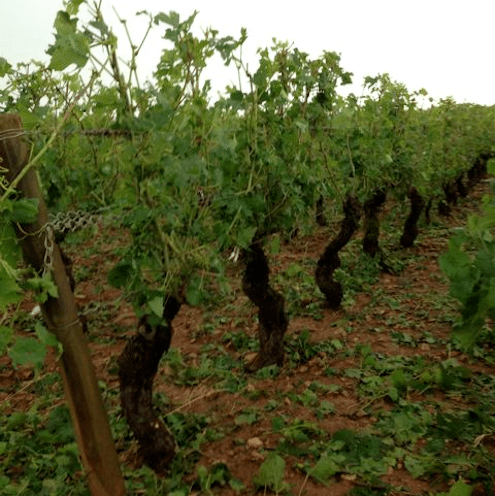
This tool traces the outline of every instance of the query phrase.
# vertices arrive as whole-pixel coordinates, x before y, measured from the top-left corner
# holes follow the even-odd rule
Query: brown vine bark
[[[486,176],[487,172],[487,164],[490,159],[495,158],[495,153],[491,152],[483,152],[478,156],[473,165],[468,172],[468,188],[470,189],[478,182]]]
[[[260,349],[253,361],[246,366],[246,371],[253,372],[269,365],[282,365],[284,357],[283,338],[288,326],[288,320],[284,310],[285,301],[283,296],[274,290],[269,283],[269,268],[267,259],[260,241],[254,241],[248,249],[243,251],[242,258],[244,265],[242,284],[243,291],[258,308],[259,325],[258,330]]]
[[[405,248],[412,247],[418,234],[418,222],[425,203],[423,199],[415,187],[414,187],[409,190],[408,196],[410,203],[410,212],[405,223],[403,233],[400,239],[400,245]]]
[[[327,222],[326,218],[324,214],[324,201],[323,196],[320,196],[316,202],[315,208],[316,206],[315,219],[317,224],[322,227],[327,226]]]
[[[456,186],[458,194],[461,198],[466,198],[469,192],[467,187],[464,182],[464,174],[461,174],[456,180]]]
[[[446,200],[440,200],[438,204],[437,208],[439,215],[443,216],[444,217],[450,216],[452,209],[451,207]]]
[[[425,222],[427,225],[431,224],[431,211],[433,204],[433,203],[432,199],[429,199],[426,204],[424,211],[424,216]]]
[[[372,197],[365,202],[363,207],[364,213],[364,229],[365,233],[363,239],[363,251],[372,257],[375,257],[379,250],[379,243],[378,243],[380,223],[379,218],[379,213],[386,199],[386,193],[382,191],[376,191],[372,196]]]
[[[89,351],[77,313],[77,308],[58,246],[53,243],[53,268],[51,275],[58,290],[58,298],[49,297],[41,306],[42,312],[47,328],[53,332],[63,347],[61,359],[61,369],[65,392],[82,461],[86,474],[90,491],[93,496],[123,496],[126,492],[107,416],[102,401]],[[34,223],[17,226],[17,233],[25,262],[32,266],[38,273],[42,273],[44,267],[46,227],[48,220],[48,213],[39,185],[35,171],[31,169],[26,173],[17,186],[18,192],[25,198],[34,198],[38,200],[38,217]],[[16,114],[5,114],[0,116],[0,157],[2,168],[6,169],[5,176],[9,184],[17,179],[27,164],[29,155],[27,145],[22,139],[22,122]]]
[[[443,188],[445,195],[445,200],[448,205],[450,205],[457,206],[458,200],[458,195],[459,197],[456,181],[451,181],[443,186]]]
[[[343,207],[344,213],[344,218],[341,223],[340,230],[338,234],[328,245],[318,261],[317,267],[315,273],[315,279],[319,288],[324,295],[328,306],[332,309],[336,309],[340,306],[343,295],[342,285],[333,279],[333,273],[341,264],[338,253],[350,240],[352,236],[357,229],[361,213],[361,209],[359,203],[353,196],[349,195],[346,200]]]
[[[169,349],[172,335],[172,321],[180,307],[180,303],[174,298],[169,298],[165,305],[162,323],[155,325],[150,324],[147,316],[142,318],[139,323],[136,335],[130,338],[120,356],[118,360],[121,401],[123,412],[131,429],[139,444],[139,453],[145,463],[158,474],[162,475],[166,473],[167,469],[175,454],[175,443],[174,438],[153,408],[152,397],[153,381],[157,371],[159,362],[164,353]]]

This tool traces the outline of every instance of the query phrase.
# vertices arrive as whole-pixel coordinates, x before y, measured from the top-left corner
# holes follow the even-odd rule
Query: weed
[[[221,487],[230,486],[236,493],[241,491],[244,489],[244,485],[240,480],[233,478],[227,465],[221,462],[218,462],[213,464],[208,468],[200,464],[197,469],[197,476],[196,484],[201,491],[206,494],[214,494],[211,489],[217,486]]]
[[[253,482],[257,488],[262,488],[266,491],[268,488],[277,494],[286,494],[291,487],[284,481],[285,471],[285,460],[276,453],[271,453],[268,457],[262,464],[259,469],[258,474],[253,478]]]
[[[222,339],[222,343],[228,343],[229,347],[238,352],[253,351],[257,351],[259,347],[259,342],[255,340],[244,331],[230,331],[223,334]]]
[[[7,495],[11,494],[44,495],[61,495],[66,494],[66,484],[70,484],[74,489],[74,494],[87,495],[87,490],[83,484],[78,483],[82,469],[67,407],[54,407],[46,418],[39,415],[36,408],[32,408],[25,413],[15,412],[8,416],[2,418],[0,433],[0,458],[7,469],[0,479],[0,486],[2,493]],[[11,450],[13,446],[17,446],[15,450]]]
[[[235,417],[234,421],[235,425],[240,427],[245,425],[250,426],[256,423],[259,419],[259,411],[251,409],[246,409]]]
[[[317,320],[321,319],[323,316],[321,309],[321,294],[315,284],[314,277],[315,264],[312,261],[310,264],[298,263],[291,263],[285,270],[278,273],[275,278],[275,283],[280,291],[285,295],[288,317],[291,319],[302,316],[310,316]]]

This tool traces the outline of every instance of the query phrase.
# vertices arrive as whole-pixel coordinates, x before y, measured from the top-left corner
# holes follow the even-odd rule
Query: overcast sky
[[[228,0],[103,0],[107,22],[115,25],[118,34],[118,23],[111,7],[115,6],[121,17],[127,18],[137,44],[144,27],[143,23],[134,21],[135,11],[147,9],[153,13],[175,11],[186,17],[196,10],[200,11],[195,24],[199,28],[214,27],[222,35],[238,36],[243,25],[248,30],[248,41],[244,49],[244,57],[253,72],[256,68],[256,48],[270,46],[273,36],[279,40],[293,42],[294,46],[316,58],[325,50],[340,52],[342,68],[353,73],[358,93],[364,76],[388,72],[392,78],[405,84],[410,91],[425,88],[434,99],[452,95],[457,102],[468,102],[495,105],[495,0],[308,0],[292,3],[285,0],[262,0],[236,1]],[[49,60],[44,52],[53,38],[53,23],[57,10],[62,9],[62,0],[1,0],[0,33],[0,56],[14,64],[32,59]],[[138,60],[144,80],[156,65],[163,43],[158,30]],[[228,73],[216,67],[207,74],[214,81],[214,88],[220,89],[235,79],[235,72]],[[124,37],[119,36],[120,42],[124,44]]]

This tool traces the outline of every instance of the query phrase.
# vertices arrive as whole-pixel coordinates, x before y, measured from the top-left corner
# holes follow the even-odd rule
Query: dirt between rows
[[[309,361],[292,367],[286,364],[275,378],[259,379],[248,375],[246,391],[254,394],[232,394],[219,390],[209,381],[192,386],[175,384],[171,367],[161,367],[155,380],[155,393],[167,395],[169,411],[204,413],[210,420],[210,427],[230,427],[232,434],[202,446],[199,464],[208,467],[217,462],[226,462],[233,476],[241,480],[247,488],[240,494],[254,494],[252,479],[269,452],[277,446],[280,437],[272,431],[268,414],[252,425],[235,425],[235,419],[246,407],[263,413],[270,399],[284,397],[283,404],[275,414],[314,422],[330,433],[346,428],[359,432],[370,430],[376,420],[365,408],[366,404],[357,393],[356,380],[338,373],[347,369],[361,367],[357,354],[344,358],[320,352]],[[392,338],[391,331],[403,332],[419,339],[426,331],[439,340],[450,335],[450,323],[443,318],[446,309],[436,305],[435,295],[446,295],[448,288],[438,266],[438,256],[447,249],[448,232],[423,227],[415,246],[407,251],[408,265],[396,276],[384,273],[367,292],[355,295],[354,300],[335,312],[320,304],[319,317],[301,316],[290,319],[287,340],[308,330],[311,344],[338,338],[349,350],[359,344],[369,346],[372,350],[385,356],[423,355],[439,361],[454,356],[462,363],[468,364],[467,358],[441,344],[421,342],[415,347],[402,345]],[[129,304],[123,299],[120,291],[108,286],[105,275],[116,261],[115,251],[123,241],[116,230],[76,245],[68,245],[66,250],[73,260],[76,274],[85,274],[76,289],[76,300],[88,319],[90,347],[98,378],[106,383],[107,390],[118,389],[115,361],[125,344],[126,338],[135,332],[136,319]],[[216,319],[213,330],[205,332],[206,319],[212,316],[202,308],[183,306],[173,322],[174,334],[171,347],[178,349],[187,364],[196,365],[205,345],[222,343],[233,357],[247,363],[254,353],[240,354],[221,341],[224,333],[245,331],[256,341],[256,310],[239,288],[240,270],[233,267],[232,293],[229,306],[218,302],[221,321]],[[312,235],[300,236],[283,246],[279,254],[270,255],[272,278],[292,264],[317,259],[339,225],[335,223],[327,228],[316,228]],[[26,410],[36,399],[33,374],[26,368],[14,369],[7,367],[9,360],[3,356],[0,360],[0,402],[10,401],[10,410]],[[286,460],[286,480],[292,487],[292,494],[313,496],[325,494],[343,496],[360,483],[352,474],[341,474],[326,487],[315,482],[294,466],[304,460],[288,456]],[[339,388],[327,398],[335,405],[335,413],[323,419],[317,419],[313,410],[291,400],[288,393],[302,391],[314,381]],[[416,495],[448,490],[448,483],[415,478],[400,464],[390,468],[381,481],[408,490],[393,494]],[[450,217],[436,220],[447,227],[463,226],[467,213],[476,209],[476,202],[487,188],[483,185],[476,189],[470,200],[455,209]],[[123,464],[139,467],[136,445],[119,453]],[[373,404],[374,410],[391,408],[384,398]],[[53,370],[56,365],[52,354],[47,360],[46,370]],[[398,310],[384,303],[388,299],[401,301]],[[237,494],[225,486],[218,493],[227,496]],[[26,312],[32,309],[34,302],[27,300],[22,305]],[[337,372],[329,377],[323,372],[330,367]],[[373,295],[375,291],[382,295],[378,304]],[[381,216],[386,216],[393,207],[389,206]],[[434,232],[445,233],[435,238]]]

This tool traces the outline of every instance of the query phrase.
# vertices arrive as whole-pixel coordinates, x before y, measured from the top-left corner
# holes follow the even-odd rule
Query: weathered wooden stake
[[[65,391],[82,460],[87,476],[89,488],[93,496],[121,496],[126,494],[124,483],[106,412],[104,408],[91,358],[78,316],[74,299],[58,247],[54,243],[53,258],[53,279],[58,288],[58,298],[49,298],[42,306],[42,312],[48,329],[53,332],[63,347],[61,367]],[[29,170],[16,187],[24,198],[36,198],[39,203],[38,217],[36,223],[21,225],[17,232],[25,261],[41,274],[44,266],[45,248],[44,242],[46,234],[44,227],[48,221],[48,214],[34,170]],[[20,118],[14,114],[0,115],[0,154],[1,166],[7,170],[6,179],[10,183],[14,180],[27,164],[29,155],[27,143],[22,139],[22,124]]]

